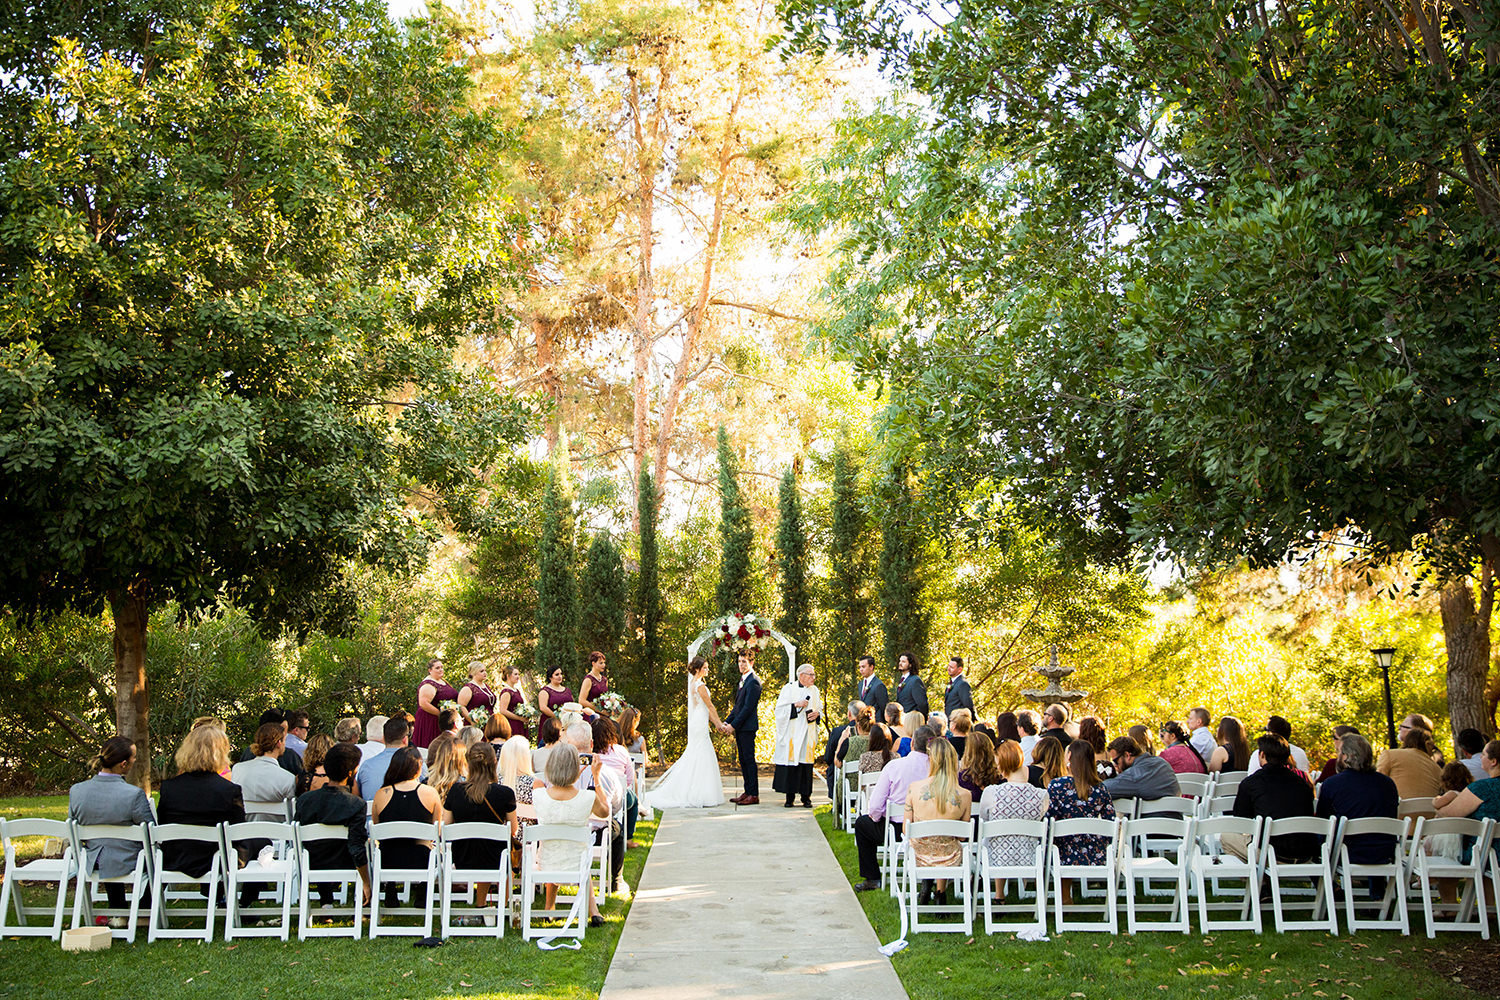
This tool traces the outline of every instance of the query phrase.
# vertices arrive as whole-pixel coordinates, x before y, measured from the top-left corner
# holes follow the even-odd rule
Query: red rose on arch
[[[737,634],[740,639],[745,640],[749,639],[751,635],[749,628],[745,625],[741,625]]]

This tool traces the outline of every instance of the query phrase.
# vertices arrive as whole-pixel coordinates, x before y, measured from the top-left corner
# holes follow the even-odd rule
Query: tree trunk
[[[1451,727],[1454,733],[1466,728],[1474,728],[1484,732],[1491,731],[1492,714],[1486,699],[1486,685],[1491,653],[1490,625],[1494,591],[1494,552],[1500,545],[1500,540],[1486,538],[1483,545],[1484,553],[1479,584],[1480,599],[1476,606],[1472,581],[1468,577],[1449,581],[1440,592],[1440,606],[1447,657],[1447,688]]]
[[[125,778],[149,792],[151,787],[151,757],[149,741],[149,699],[145,656],[147,626],[149,617],[145,581],[137,581],[125,589],[110,591],[108,595],[114,624],[113,645],[116,681],[115,694],[117,731],[136,745],[137,761]]]
[[[555,349],[556,337],[553,321],[534,313],[530,319],[536,346],[536,364],[542,388],[554,407],[548,419],[545,431],[548,457],[555,453],[559,442],[562,420],[562,380],[558,373]]]

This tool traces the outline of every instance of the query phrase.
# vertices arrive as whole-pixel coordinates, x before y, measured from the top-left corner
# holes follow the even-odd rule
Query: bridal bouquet
[[[764,650],[774,642],[771,632],[773,626],[769,619],[750,613],[736,613],[728,614],[713,625],[713,640],[708,656],[714,656],[727,651],[737,653],[752,649]]]

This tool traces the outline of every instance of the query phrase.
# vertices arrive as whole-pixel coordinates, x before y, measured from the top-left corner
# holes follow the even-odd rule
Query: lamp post
[[[1384,697],[1388,728],[1388,745],[1392,748],[1396,747],[1397,743],[1389,672],[1396,649],[1389,647],[1383,647],[1370,650],[1383,674]]]

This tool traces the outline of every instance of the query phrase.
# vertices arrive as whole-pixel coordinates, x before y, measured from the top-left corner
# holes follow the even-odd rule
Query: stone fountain
[[[1067,704],[1081,700],[1087,696],[1087,692],[1063,689],[1059,683],[1060,679],[1072,674],[1076,668],[1059,666],[1057,645],[1053,644],[1050,648],[1049,662],[1046,667],[1037,668],[1037,672],[1048,679],[1048,685],[1042,689],[1025,689],[1021,691],[1022,696],[1044,705],[1055,703]]]

